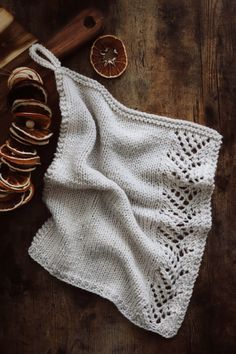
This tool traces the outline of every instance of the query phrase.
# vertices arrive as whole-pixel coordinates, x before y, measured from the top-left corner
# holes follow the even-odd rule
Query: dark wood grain
[[[129,59],[129,65],[125,74],[116,80],[101,79],[93,72],[88,59],[90,43],[65,60],[64,64],[77,71],[99,80],[123,103],[139,110],[192,120],[215,128],[223,134],[224,143],[220,156],[213,199],[213,227],[209,235],[203,261],[185,320],[177,336],[172,339],[166,340],[155,334],[136,327],[123,317],[111,303],[95,295],[70,286],[55,279],[29,258],[27,250],[35,233],[49,214],[41,199],[43,173],[50,162],[55,150],[59,126],[59,117],[57,96],[53,85],[49,86],[50,98],[56,118],[53,127],[55,134],[49,147],[42,148],[43,164],[35,177],[38,193],[30,204],[14,212],[0,217],[1,226],[0,303],[0,353],[7,354],[190,354],[232,354],[236,352],[236,281],[235,272],[236,254],[235,219],[236,205],[236,145],[235,141],[236,123],[235,113],[236,73],[235,51],[236,43],[236,2],[224,0],[167,0],[109,1],[75,1],[71,0],[33,1],[0,0],[0,5],[6,6],[24,26],[38,38],[46,41],[72,17],[87,5],[99,4],[103,11],[110,8],[104,33],[112,33],[121,37],[125,42]],[[1,114],[1,119],[7,118]]]
[[[102,12],[98,9],[94,8],[88,8],[81,11],[66,25],[57,33],[50,39],[45,44],[47,48],[53,52],[53,54],[60,58],[72,53],[79,47],[88,42],[100,33],[103,28],[104,20],[104,16]]]
[[[56,93],[54,76],[52,72],[48,73],[44,68],[33,61],[28,54],[28,50],[31,45],[40,41],[38,38],[25,30],[9,12],[5,8],[0,8],[0,41],[1,45],[0,70],[1,77],[0,86],[0,106],[1,112],[5,119],[1,120],[0,125],[1,134],[0,139],[0,143],[3,143],[8,135],[9,127],[12,119],[9,108],[6,103],[7,80],[11,71],[17,67],[24,66],[28,66],[37,70],[42,77],[46,88],[50,91],[51,85],[53,88],[50,93],[51,102],[52,106],[55,105],[54,95],[52,93]],[[78,15],[74,16],[67,24],[48,40],[43,44],[59,58],[60,60],[73,52],[84,44],[97,36],[102,31],[104,23],[104,15],[102,11],[93,7],[90,7],[80,11]],[[54,119],[54,121],[61,119],[59,113]]]

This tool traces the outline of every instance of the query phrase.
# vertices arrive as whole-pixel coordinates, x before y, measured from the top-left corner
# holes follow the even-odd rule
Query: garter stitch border
[[[91,78],[86,77],[67,68],[60,66],[59,61],[55,62],[54,56],[50,57],[51,53],[39,44],[35,44],[29,50],[30,56],[38,63],[54,70],[57,88],[59,95],[59,102],[61,113],[61,122],[57,146],[53,159],[44,176],[43,200],[46,201],[46,196],[50,190],[50,185],[46,183],[48,179],[54,175],[54,169],[56,161],[63,153],[65,139],[67,132],[70,115],[70,108],[67,104],[63,79],[63,75],[67,75],[81,85],[93,88],[99,91],[112,109],[127,118],[161,126],[172,129],[183,129],[190,132],[197,132],[203,136],[210,137],[216,141],[217,145],[214,151],[214,176],[216,170],[219,151],[221,145],[222,137],[218,132],[212,129],[193,122],[189,121],[161,116],[149,113],[141,112],[125,106],[114,98],[104,86]],[[52,267],[42,253],[37,248],[37,244],[43,236],[49,232],[53,221],[51,216],[41,227],[34,238],[28,251],[29,255],[51,274],[60,280],[83,289],[94,293],[112,301],[123,315],[136,325],[159,334],[167,338],[173,337],[177,332],[183,321],[192,293],[194,284],[197,277],[205,246],[207,233],[204,237],[203,241],[196,252],[197,254],[197,261],[192,265],[194,274],[186,285],[185,296],[181,305],[181,312],[173,328],[166,329],[166,326],[159,326],[158,330],[152,323],[146,324],[138,314],[131,312],[124,302],[115,294],[110,290],[105,291],[99,284],[95,284],[83,279],[77,275],[76,277],[69,276],[57,269]],[[39,49],[44,53],[52,63],[47,65],[43,61],[46,59],[41,59],[34,53]],[[211,197],[208,211],[208,215],[211,219],[212,210],[211,209]],[[213,183],[213,190],[215,185]]]
[[[97,81],[78,73],[76,73],[68,68],[62,66],[54,69],[56,81],[58,83],[57,88],[59,95],[60,108],[62,117],[61,122],[61,127],[59,135],[57,147],[51,164],[45,174],[46,177],[50,175],[53,169],[54,160],[61,155],[64,144],[64,138],[66,134],[69,117],[69,114],[64,90],[63,79],[63,73],[66,74],[80,84],[93,88],[99,91],[114,111],[118,111],[123,116],[135,120],[139,120],[151,124],[161,125],[172,129],[179,128],[183,128],[192,132],[197,132],[204,136],[211,137],[217,141],[222,142],[222,136],[215,130],[197,123],[177,118],[171,118],[135,110],[124,105],[120,102],[101,84]],[[216,153],[215,157],[218,161],[219,150]]]

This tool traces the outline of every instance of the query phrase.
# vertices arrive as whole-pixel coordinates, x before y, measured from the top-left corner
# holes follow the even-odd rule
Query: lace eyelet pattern
[[[53,68],[60,99],[60,106],[62,119],[57,149],[52,162],[45,174],[43,198],[51,213],[51,217],[44,223],[35,236],[29,249],[30,256],[54,276],[63,281],[99,295],[112,301],[123,315],[140,327],[158,333],[167,338],[174,336],[180,327],[185,315],[199,270],[208,233],[212,223],[211,199],[214,188],[214,180],[222,137],[217,131],[194,123],[137,111],[122,105],[99,83],[59,65],[50,53],[48,67]],[[32,49],[34,59],[40,64],[45,65],[35,53]],[[47,57],[44,47],[37,45],[37,51],[41,51]]]

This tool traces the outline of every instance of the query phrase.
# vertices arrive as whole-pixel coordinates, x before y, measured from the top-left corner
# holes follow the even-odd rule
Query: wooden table
[[[91,4],[99,4],[104,11],[110,9],[104,33],[112,33],[121,37],[126,44],[129,60],[127,72],[121,78],[109,81],[96,76],[88,62],[89,44],[64,61],[65,65],[84,74],[97,79],[106,86],[115,97],[128,106],[153,113],[192,120],[220,130],[224,137],[224,144],[221,150],[213,199],[213,227],[209,235],[203,261],[185,320],[177,336],[172,339],[164,339],[158,335],[141,329],[133,325],[120,314],[113,304],[95,295],[63,283],[52,277],[28,256],[27,250],[35,233],[50,214],[41,200],[42,176],[55,151],[59,122],[54,125],[55,136],[44,155],[44,163],[37,176],[38,193],[30,204],[14,212],[0,216],[1,229],[0,300],[0,354],[122,354],[227,354],[236,353],[236,288],[235,284],[236,242],[236,179],[236,145],[235,141],[236,125],[236,63],[235,54],[236,2],[221,0],[167,0],[109,1],[110,5],[104,1],[79,1],[69,0],[29,1],[6,0],[0,2],[0,6],[6,6],[26,28],[44,41],[48,38],[82,8]]]

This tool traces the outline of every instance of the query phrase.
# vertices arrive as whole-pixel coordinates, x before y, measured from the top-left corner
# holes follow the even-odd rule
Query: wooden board
[[[40,192],[30,204],[15,212],[1,217],[0,313],[1,323],[0,352],[6,354],[176,354],[232,354],[236,352],[235,243],[236,184],[235,180],[236,152],[235,135],[236,129],[235,112],[236,70],[235,51],[236,5],[234,1],[212,0],[189,1],[185,0],[144,0],[131,1],[122,0],[110,3],[110,13],[107,19],[105,32],[120,36],[126,44],[130,64],[125,74],[118,79],[109,81],[97,77],[88,62],[89,44],[66,60],[64,64],[103,83],[120,101],[134,108],[195,121],[218,129],[224,135],[224,145],[221,151],[213,200],[213,227],[209,235],[203,261],[184,323],[176,337],[166,340],[155,334],[136,327],[123,317],[111,303],[97,296],[65,284],[52,277],[28,257],[27,251],[34,234],[48,216],[48,211],[42,202]],[[46,40],[83,6],[87,6],[88,1],[54,0],[47,2],[23,2],[29,6],[22,10],[17,0],[6,0],[1,2],[11,8],[22,23],[27,23],[29,31]],[[38,178],[38,186],[40,190],[43,171],[52,159],[59,125],[55,123],[55,138],[44,154],[45,162]],[[103,9],[107,7],[107,2],[97,1]]]
[[[11,71],[15,68],[21,66],[28,66],[37,70],[43,78],[44,83],[50,94],[51,104],[54,104],[56,99],[54,93],[56,93],[53,76],[53,73],[36,64],[28,55],[28,48],[33,44],[39,41],[34,35],[26,31],[24,27],[18,23],[16,19],[5,9],[0,7],[0,75],[1,79],[0,84],[0,108],[2,115],[6,118],[1,120],[0,124],[1,132],[1,139],[0,143],[4,142],[8,132],[11,119],[10,110],[6,103],[7,87],[7,79]],[[45,46],[61,59],[71,53],[86,42],[98,35],[102,28],[104,20],[104,14],[98,9],[90,7],[81,11],[66,25],[51,38],[44,43]],[[60,117],[59,111],[57,112],[58,120]]]

